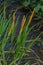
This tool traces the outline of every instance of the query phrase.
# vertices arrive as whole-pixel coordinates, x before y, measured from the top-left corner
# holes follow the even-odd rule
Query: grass
[[[36,25],[34,25],[30,27],[29,27],[35,14],[35,12],[34,8],[32,12],[30,16],[29,14],[29,19],[27,20],[27,18],[24,14],[22,21],[21,27],[19,33],[17,37],[15,36],[16,34],[16,32],[19,20],[20,16],[19,15],[16,21],[16,22],[15,24],[16,13],[17,9],[12,15],[12,10],[9,17],[8,18],[7,20],[6,15],[6,7],[4,3],[4,9],[2,10],[0,10],[0,14],[1,12],[0,17],[0,55],[3,57],[0,57],[0,65],[2,65],[1,61],[3,61],[3,65],[14,65],[19,65],[19,64],[21,61],[23,57],[23,55],[24,57],[27,52],[32,52],[30,51],[32,46],[34,45],[36,41],[40,40],[41,33],[43,36],[43,32],[40,33],[36,38],[31,40],[31,39],[27,41],[26,38],[27,40],[27,37],[31,31],[32,30],[33,30]],[[7,41],[11,40],[11,43],[16,45],[13,46],[15,46],[15,50],[14,48],[10,50],[6,51],[4,49],[7,43]],[[14,56],[13,61],[12,61],[8,64],[6,58],[5,54],[6,54],[9,53],[11,54],[11,52]],[[29,61],[24,64],[25,65],[30,65]],[[29,45],[25,47],[26,41],[28,42]],[[38,62],[32,64],[32,65],[36,64],[40,65],[40,63],[36,63]],[[15,39],[16,37],[16,41],[15,43]],[[2,36],[2,34],[3,35],[3,39]],[[15,62],[18,61],[18,63]],[[43,53],[42,51],[43,51],[43,50],[40,52],[42,52]],[[27,22],[27,25],[26,23]],[[3,33],[4,33],[5,34],[3,34]],[[11,37],[10,38],[10,36],[11,36]],[[43,45],[43,42],[42,43]],[[8,47],[9,47],[9,46],[8,45]],[[36,56],[37,56],[37,55],[36,54]],[[29,57],[28,56],[28,58],[29,58]],[[40,59],[39,58],[39,60],[40,60]]]

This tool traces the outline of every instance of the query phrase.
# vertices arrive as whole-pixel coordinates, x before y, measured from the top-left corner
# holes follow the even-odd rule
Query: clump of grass
[[[29,14],[30,18],[29,17],[28,21],[27,20],[26,16],[24,14],[21,26],[20,31],[17,37],[16,38],[16,44],[15,42],[16,46],[15,49],[10,51],[6,51],[4,50],[5,46],[7,43],[8,40],[9,42],[10,36],[11,34],[11,42],[13,45],[15,41],[14,38],[15,40],[16,31],[19,19],[20,16],[19,15],[17,19],[15,24],[14,20],[15,22],[15,16],[16,18],[15,13],[16,15],[15,11],[12,15],[12,10],[10,15],[7,20],[6,15],[6,7],[4,3],[4,10],[1,12],[0,10],[1,15],[0,16],[0,53],[2,57],[0,59],[1,62],[2,60],[4,64],[2,65],[8,65],[5,55],[5,53],[14,53],[14,57],[13,61],[8,64],[10,65],[14,65],[12,64],[17,65],[16,62],[17,61],[19,60],[18,65],[19,63],[22,59],[25,54],[26,54],[27,50],[30,52],[32,52],[30,50],[33,45],[34,45],[37,40],[39,40],[41,34],[43,34],[43,32],[42,32],[34,39],[30,42],[30,45],[29,43],[30,39],[28,42],[29,45],[26,47],[25,46],[25,42],[27,38],[27,37],[32,29],[33,29],[35,25],[30,27],[28,26],[30,25],[35,14],[35,9],[33,10],[31,16]],[[25,65],[29,64],[30,63],[26,62]],[[3,35],[3,38],[1,40],[2,33]],[[27,24],[26,26],[26,22],[27,22],[29,22]],[[0,65],[1,65],[1,63],[0,61]],[[3,17],[2,15],[3,13]],[[16,11],[17,11],[17,10],[16,9]],[[28,27],[29,27],[29,28],[28,29]],[[4,32],[5,30],[5,33]],[[3,34],[3,33],[4,33],[4,34]]]

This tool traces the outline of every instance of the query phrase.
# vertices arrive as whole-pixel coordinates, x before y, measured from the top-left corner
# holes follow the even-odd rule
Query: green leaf
[[[26,7],[30,4],[30,0],[26,0],[21,4],[24,4],[22,5]]]
[[[40,8],[40,4],[39,4],[35,7],[35,11],[37,14]]]
[[[0,65],[2,65],[1,62]]]
[[[41,5],[41,10],[43,13],[43,5]]]

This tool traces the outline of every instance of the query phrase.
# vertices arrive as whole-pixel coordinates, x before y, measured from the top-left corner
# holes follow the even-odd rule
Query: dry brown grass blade
[[[32,13],[28,22],[28,24],[29,26],[32,21],[33,15],[34,17],[35,10],[35,8],[32,12]]]
[[[15,13],[13,13],[12,20],[12,24],[9,31],[8,36],[10,35],[14,27],[15,15]]]
[[[21,25],[20,34],[21,34],[24,26],[26,22],[26,18],[27,17],[23,16],[22,24]]]

